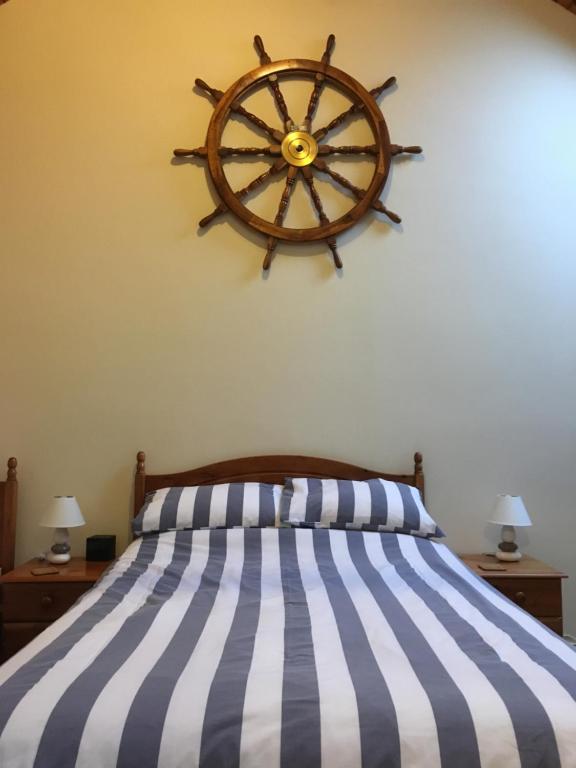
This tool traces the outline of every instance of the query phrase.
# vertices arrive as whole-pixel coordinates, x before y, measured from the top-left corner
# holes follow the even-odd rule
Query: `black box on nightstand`
[[[86,561],[110,561],[115,559],[116,555],[116,535],[94,535],[86,538]]]

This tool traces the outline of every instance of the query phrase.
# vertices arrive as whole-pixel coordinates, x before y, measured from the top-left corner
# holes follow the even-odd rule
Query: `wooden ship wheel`
[[[336,240],[338,235],[352,227],[372,209],[398,224],[401,218],[382,204],[380,196],[388,176],[392,158],[403,153],[419,154],[422,147],[391,144],[387,127],[376,98],[396,83],[396,77],[389,77],[385,82],[369,91],[349,75],[329,64],[335,41],[334,35],[329,35],[322,60],[288,59],[272,62],[259,35],[253,41],[260,58],[260,66],[242,77],[223,93],[197,78],[196,85],[213,100],[215,107],[207,132],[205,145],[192,149],[174,149],[175,157],[194,157],[204,159],[220,201],[216,209],[199,222],[201,229],[228,211],[249,227],[267,237],[263,270],[269,270],[278,241],[297,243],[325,241],[331,252],[336,268],[342,268]],[[303,180],[318,221],[317,226],[302,228],[286,227],[284,222],[294,184],[299,177]],[[283,177],[285,183],[273,221],[258,216],[242,202],[272,179]],[[224,171],[223,161],[250,157],[270,160],[270,167],[241,189],[232,189]],[[335,146],[324,142],[326,136],[354,117],[364,117],[370,129],[372,142],[364,145]],[[334,220],[328,218],[315,182],[317,176],[331,179],[333,184],[355,200],[352,208]],[[373,161],[373,172],[367,188],[362,189],[331,168],[327,160],[336,156]],[[310,81],[311,91],[306,112],[300,122],[294,121],[280,87],[281,81],[295,78]],[[259,147],[222,146],[224,128],[232,117],[237,117],[267,139],[267,145]],[[281,123],[279,127],[272,126],[242,106],[245,98],[260,87],[267,87],[272,94]],[[352,104],[324,126],[314,124],[320,97],[327,83],[349,99]]]

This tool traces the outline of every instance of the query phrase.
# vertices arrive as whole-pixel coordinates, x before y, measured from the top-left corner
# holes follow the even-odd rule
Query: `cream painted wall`
[[[493,536],[484,525],[496,492],[522,493],[535,524],[526,537],[526,549],[566,570],[572,576],[565,591],[569,630],[576,631],[576,349],[574,180],[576,176],[576,18],[546,0],[364,0],[318,0],[293,19],[261,0],[249,3],[115,0],[13,0],[0,8],[0,180],[1,336],[0,461],[16,454],[20,462],[21,496],[17,552],[19,561],[45,547],[50,535],[36,524],[50,494],[76,493],[89,524],[72,538],[79,554],[87,534],[114,531],[125,544],[135,450],[147,450],[150,470],[167,471],[252,453],[295,452],[330,456],[375,467],[404,469],[416,448],[424,452],[429,505],[456,550],[481,551]],[[172,147],[201,144],[212,107],[192,90],[197,75],[223,89],[258,63],[250,41],[259,32],[273,57],[319,57],[329,31],[338,37],[333,62],[371,88],[393,72],[401,87],[382,102],[394,142],[423,144],[425,158],[397,164],[386,203],[404,216],[403,228],[394,230],[375,218],[341,240],[345,272],[338,278],[322,248],[310,248],[308,259],[283,246],[267,281],[260,278],[261,244],[225,221],[198,237],[195,223],[213,207],[201,165],[172,165]]]

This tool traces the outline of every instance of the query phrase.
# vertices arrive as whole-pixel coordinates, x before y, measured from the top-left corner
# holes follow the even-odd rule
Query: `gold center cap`
[[[316,141],[312,135],[302,131],[292,131],[285,136],[281,146],[282,155],[287,162],[294,166],[300,167],[308,165],[312,163],[318,154],[318,146]]]

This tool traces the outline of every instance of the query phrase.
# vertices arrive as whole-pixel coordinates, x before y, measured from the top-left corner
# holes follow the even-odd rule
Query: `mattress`
[[[576,653],[558,637],[469,571],[445,545],[403,534],[319,529],[234,528],[160,533],[136,540],[91,591],[40,636],[0,668],[0,767],[5,768],[192,768],[334,768],[448,768],[544,768],[576,766]]]

